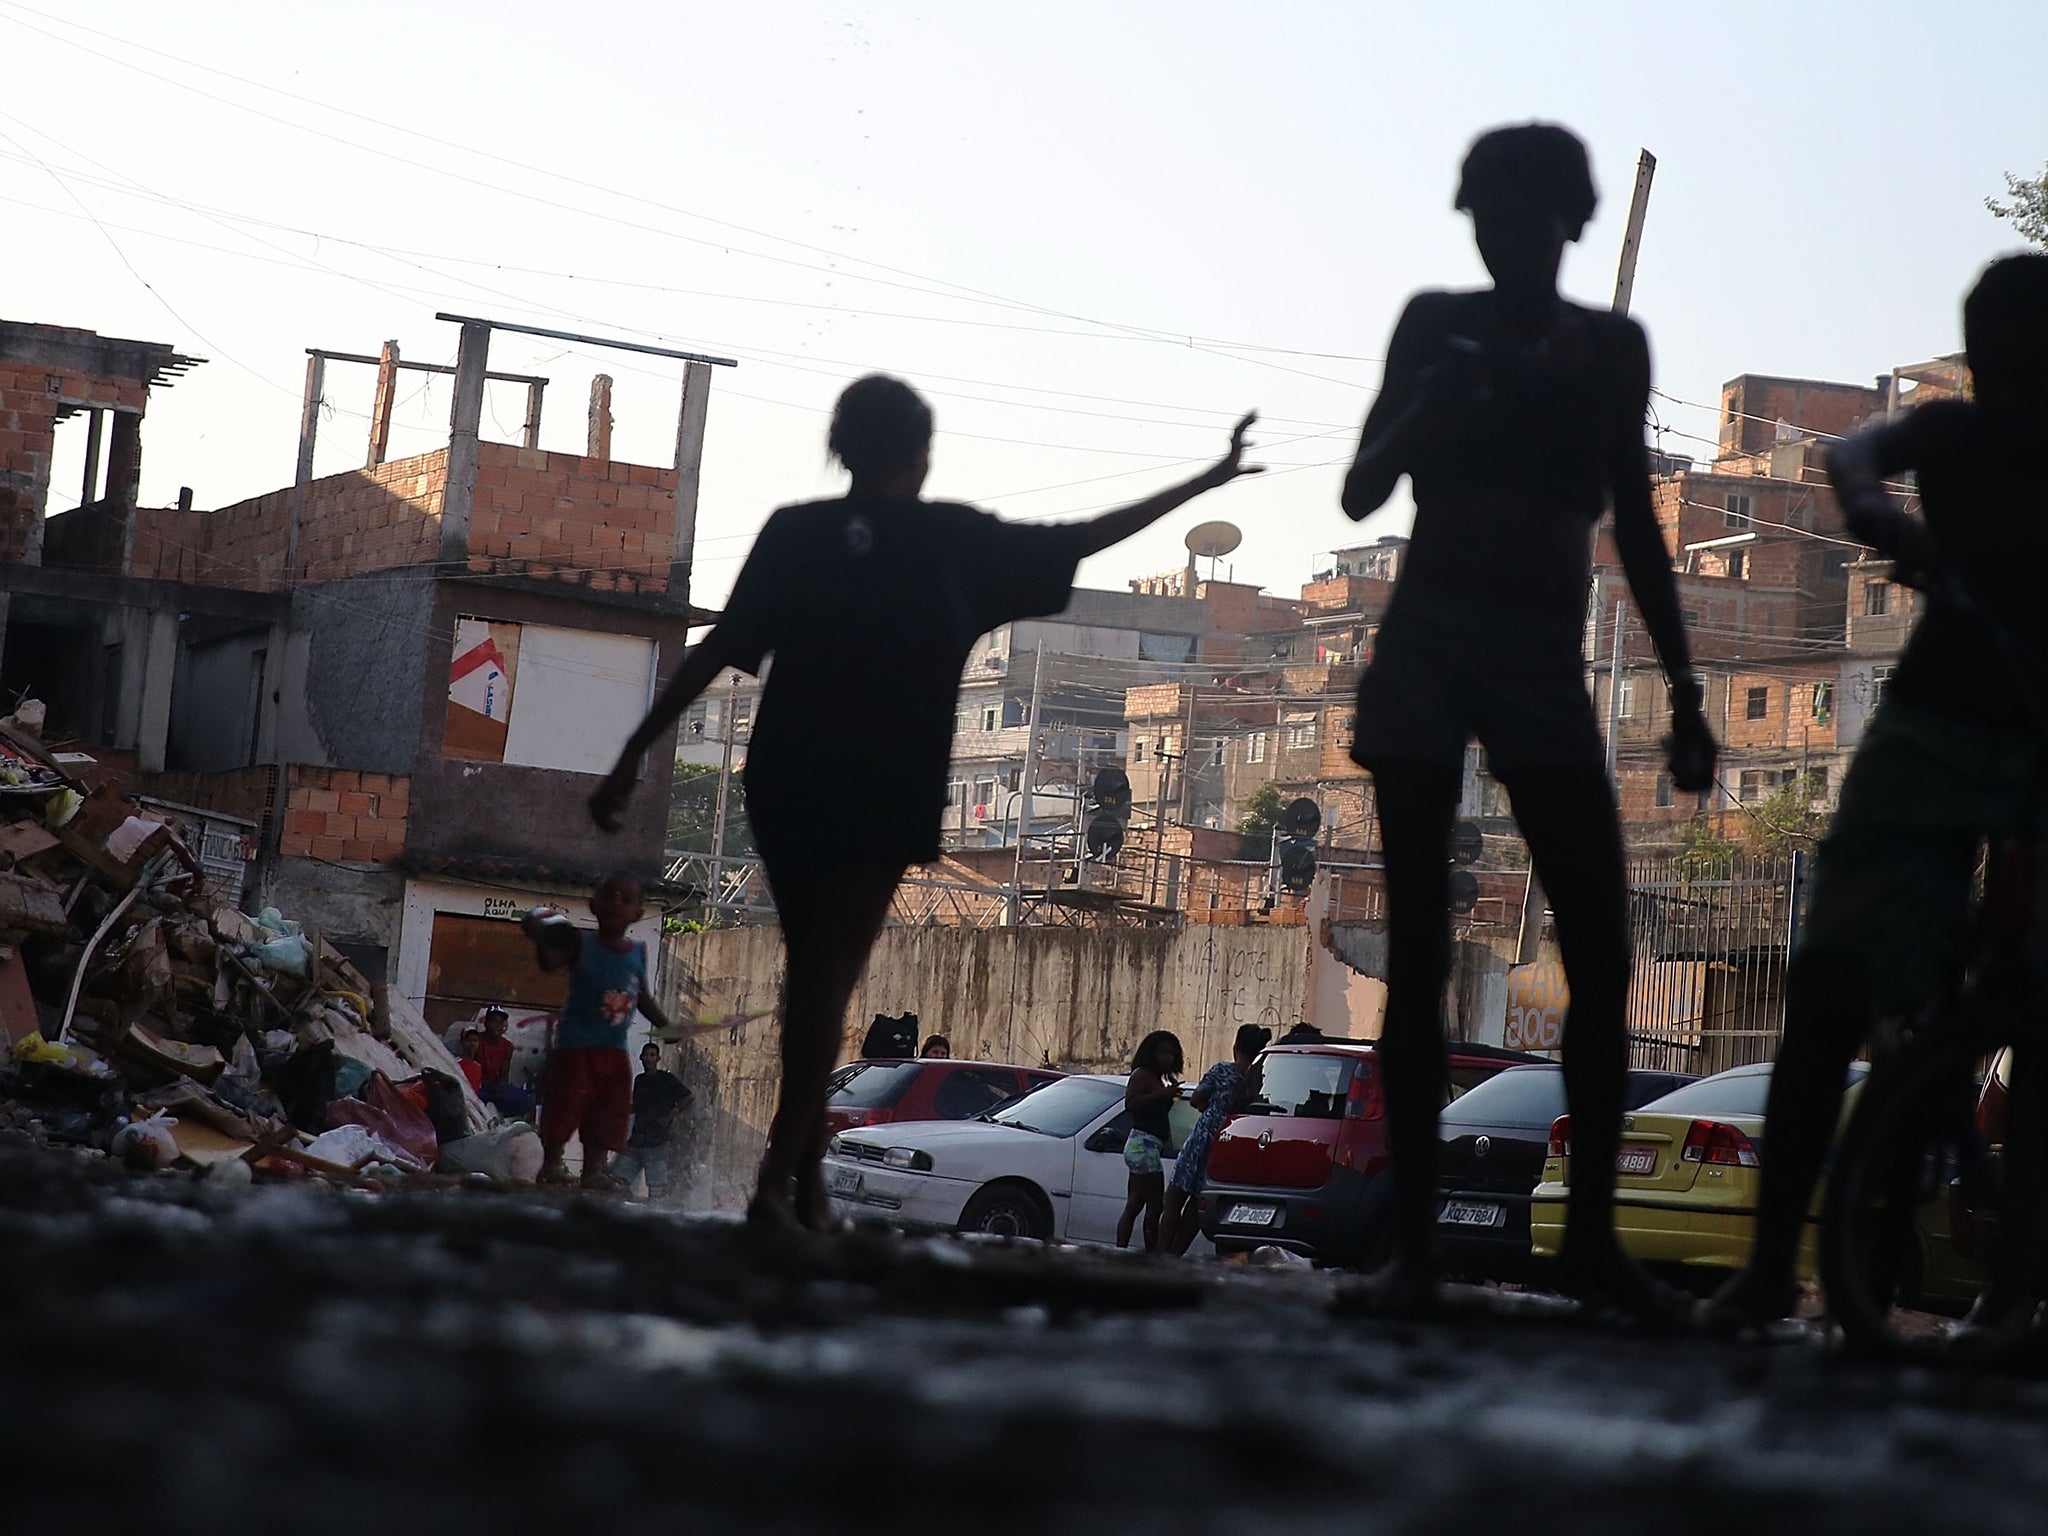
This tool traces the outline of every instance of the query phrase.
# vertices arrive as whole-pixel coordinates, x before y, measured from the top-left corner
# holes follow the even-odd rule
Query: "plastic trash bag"
[[[329,1125],[339,1127],[352,1124],[365,1127],[398,1152],[398,1160],[422,1169],[433,1167],[440,1150],[430,1117],[410,1100],[381,1072],[373,1072],[361,1098],[337,1098],[326,1107]]]
[[[525,1122],[512,1122],[443,1144],[436,1171],[453,1175],[480,1174],[498,1181],[533,1184],[544,1159],[544,1150],[537,1130]]]
[[[109,1147],[110,1155],[139,1171],[149,1171],[164,1167],[181,1156],[172,1128],[177,1122],[161,1112],[141,1121],[134,1121],[116,1131]]]
[[[401,1156],[398,1150],[362,1124],[346,1123],[329,1130],[313,1140],[303,1151],[307,1157],[339,1167],[354,1168],[367,1163]]]

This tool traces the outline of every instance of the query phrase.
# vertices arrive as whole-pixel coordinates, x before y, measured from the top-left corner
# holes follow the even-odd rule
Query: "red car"
[[[971,1119],[1065,1075],[1057,1071],[1002,1064],[950,1059],[863,1059],[839,1068],[830,1079],[827,1116],[830,1132],[835,1135],[850,1128],[899,1122]]]
[[[1392,1201],[1383,1089],[1374,1042],[1328,1040],[1270,1047],[1261,1056],[1261,1097],[1228,1122],[1216,1141],[1197,1208],[1201,1231],[1224,1253],[1277,1245],[1324,1263],[1373,1268],[1386,1256]],[[1468,1042],[1450,1041],[1448,1100],[1513,1065],[1547,1061],[1545,1057]]]

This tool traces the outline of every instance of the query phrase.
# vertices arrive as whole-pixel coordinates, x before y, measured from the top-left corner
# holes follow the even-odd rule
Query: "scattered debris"
[[[169,812],[96,780],[89,755],[50,751],[40,739],[42,708],[30,699],[0,722],[0,1126],[28,1131],[47,1144],[97,1151],[138,1170],[185,1166],[218,1180],[319,1178],[356,1186],[452,1182],[448,1177],[531,1183],[540,1155],[532,1127],[503,1125],[464,1080],[454,1057],[414,1008],[371,983],[315,932],[271,907],[251,916],[224,902]]]

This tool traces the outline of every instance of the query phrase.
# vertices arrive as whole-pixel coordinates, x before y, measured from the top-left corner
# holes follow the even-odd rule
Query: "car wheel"
[[[1045,1240],[1051,1235],[1051,1220],[1034,1192],[1019,1184],[998,1184],[982,1189],[967,1204],[957,1224],[961,1232],[976,1232],[999,1236]]]

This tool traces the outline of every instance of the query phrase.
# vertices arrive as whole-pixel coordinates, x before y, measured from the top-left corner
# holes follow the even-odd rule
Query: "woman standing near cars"
[[[1142,1212],[1144,1248],[1156,1252],[1165,1194],[1163,1163],[1171,1143],[1170,1111],[1179,1093],[1179,1077],[1184,1067],[1184,1052],[1177,1036],[1167,1031],[1155,1031],[1145,1037],[1135,1052],[1124,1098],[1132,1123],[1123,1154],[1129,1174],[1127,1202],[1117,1225],[1117,1247],[1126,1247]]]
[[[1188,1206],[1201,1193],[1215,1139],[1229,1119],[1257,1095],[1261,1074],[1256,1058],[1273,1037],[1270,1030],[1254,1025],[1243,1025],[1235,1035],[1232,1060],[1211,1066],[1189,1099],[1201,1115],[1176,1157],[1174,1174],[1166,1192],[1160,1242],[1161,1250],[1178,1256],[1186,1253],[1199,1227],[1187,1214]]]

